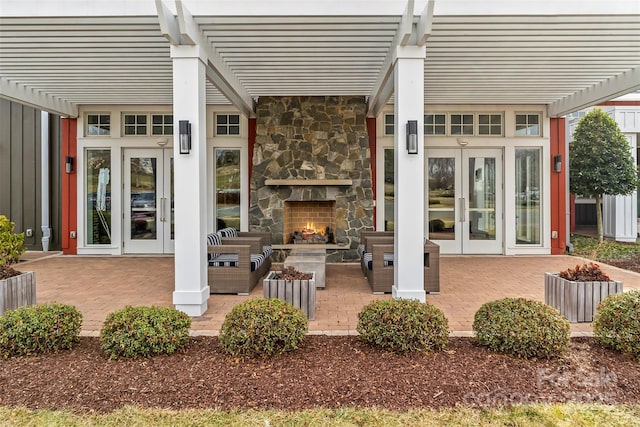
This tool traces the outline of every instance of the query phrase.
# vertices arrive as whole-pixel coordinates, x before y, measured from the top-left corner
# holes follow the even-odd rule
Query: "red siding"
[[[73,118],[62,118],[62,132],[61,179],[61,200],[62,220],[61,237],[62,249],[64,254],[77,254],[77,238],[70,238],[71,231],[77,232],[77,162],[77,119]],[[74,163],[74,169],[72,173],[65,173],[65,162],[67,156],[72,156]]]
[[[371,177],[373,197],[377,206],[376,189],[376,149],[377,145],[376,140],[376,118],[367,118],[366,121],[367,130],[369,141],[370,154],[371,170]],[[373,219],[374,229],[376,222],[376,209],[374,209]]]
[[[551,218],[551,230],[557,232],[557,237],[551,239],[551,254],[564,254],[566,250],[566,209],[566,197],[568,193],[566,186],[566,174],[568,159],[565,140],[565,118],[551,118],[550,152],[551,176],[551,204],[550,208]],[[553,160],[554,156],[560,154],[562,157],[562,172],[558,173],[553,171]]]

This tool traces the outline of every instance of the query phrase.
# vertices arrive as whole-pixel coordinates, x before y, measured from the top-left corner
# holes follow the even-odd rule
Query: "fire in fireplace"
[[[305,244],[316,244],[335,243],[335,201],[286,201],[284,213],[284,243]]]

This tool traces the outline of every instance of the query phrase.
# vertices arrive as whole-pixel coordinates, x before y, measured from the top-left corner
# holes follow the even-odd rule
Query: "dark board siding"
[[[41,180],[41,119],[40,110],[0,98],[0,213],[9,217],[16,225],[16,232],[22,232],[29,228],[33,229],[33,237],[25,237],[25,243],[29,250],[41,250],[42,233],[41,228],[41,193],[42,189]],[[49,246],[50,250],[60,250],[60,239],[55,236],[60,227],[60,165],[60,137],[59,116],[50,115],[50,193],[50,225],[53,234]]]

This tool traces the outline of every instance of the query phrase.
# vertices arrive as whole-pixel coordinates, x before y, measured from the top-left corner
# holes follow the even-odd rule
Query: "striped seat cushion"
[[[228,237],[226,238],[233,237],[238,237],[238,233],[236,229],[232,227],[227,227],[218,231],[221,237]]]
[[[383,264],[385,267],[389,267],[394,265],[394,253],[384,253],[384,257]],[[362,257],[362,260],[369,270],[372,270],[372,253],[364,253]]]
[[[220,245],[222,244],[220,235],[216,233],[211,233],[207,235],[207,245],[211,246],[216,245]],[[208,261],[210,261],[214,258],[220,255],[220,253],[208,253]]]
[[[264,245],[263,248],[263,254],[265,258],[269,258],[272,255],[273,251],[271,245]]]
[[[209,266],[214,267],[238,267],[238,254],[219,254],[218,256],[208,262]],[[264,261],[264,255],[260,254],[251,254],[251,271],[255,271],[260,268]]]

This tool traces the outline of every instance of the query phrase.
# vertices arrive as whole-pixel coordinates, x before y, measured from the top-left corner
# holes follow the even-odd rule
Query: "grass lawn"
[[[640,405],[628,406],[617,406],[574,404],[562,404],[546,405],[538,404],[507,408],[475,410],[462,407],[440,410],[415,410],[401,413],[370,409],[362,410],[350,409],[328,410],[323,409],[294,412],[241,410],[233,412],[223,412],[211,410],[193,410],[177,411],[151,410],[128,407],[109,414],[75,414],[64,411],[55,411],[0,408],[0,426],[176,426],[361,426],[365,425],[380,426],[515,426],[640,426]]]
[[[577,235],[571,235],[571,242],[574,246],[574,254],[580,256],[600,261],[612,259],[622,259],[632,257],[640,254],[640,244],[636,243],[623,243],[606,240],[601,243],[595,238]]]

